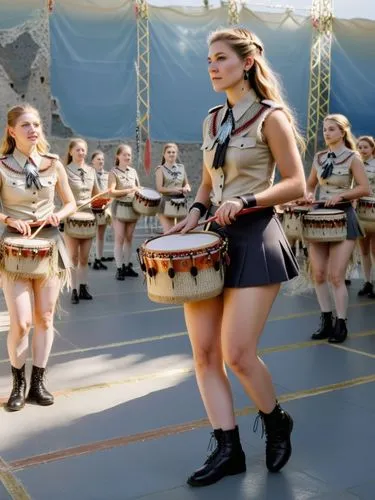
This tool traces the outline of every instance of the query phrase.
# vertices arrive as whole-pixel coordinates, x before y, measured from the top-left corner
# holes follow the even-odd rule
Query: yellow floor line
[[[0,456],[0,480],[6,490],[9,494],[12,499],[17,500],[31,500],[31,498],[22,484],[18,479],[12,472],[10,467]]]
[[[375,354],[366,352],[366,351],[361,350],[352,348],[341,344],[328,344],[331,346],[335,348],[343,350],[348,352],[357,354],[374,359],[375,359]]]
[[[204,418],[181,424],[168,426],[136,434],[86,444],[29,457],[13,461],[9,464],[13,471],[23,470],[31,467],[53,462],[60,460],[125,446],[134,443],[149,441],[159,439],[167,436],[180,434],[182,433],[209,426],[209,421],[205,418]],[[292,393],[282,395],[279,399],[280,402],[287,402],[321,395],[339,390],[375,382],[375,374],[367,376],[352,379],[337,383],[306,390],[297,391]],[[252,406],[248,406],[241,409],[236,410],[236,416],[245,416],[257,412],[256,408]]]

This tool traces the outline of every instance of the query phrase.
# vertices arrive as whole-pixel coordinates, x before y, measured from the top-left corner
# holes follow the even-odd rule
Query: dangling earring
[[[244,80],[247,81],[248,79],[248,73],[245,69],[244,71]]]

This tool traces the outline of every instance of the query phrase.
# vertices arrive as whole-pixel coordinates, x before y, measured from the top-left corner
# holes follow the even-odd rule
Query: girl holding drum
[[[32,326],[34,327],[32,342],[32,356],[33,364],[29,392],[26,401],[43,406],[54,404],[54,397],[44,386],[44,375],[54,337],[54,328],[53,321],[56,304],[61,289],[69,280],[70,261],[58,229],[61,220],[74,210],[76,205],[64,168],[57,156],[48,153],[48,145],[43,132],[40,116],[37,110],[27,104],[12,107],[8,112],[6,129],[0,151],[0,193],[3,211],[0,215],[0,220],[5,226],[1,239],[2,252],[1,265],[1,273],[4,294],[10,318],[10,329],[7,342],[13,380],[13,388],[5,407],[10,411],[17,411],[24,407],[26,387],[25,365],[29,344],[29,333]],[[32,273],[39,259],[48,259],[44,278],[37,274],[32,279]],[[21,249],[15,254],[7,244],[12,240],[14,245],[24,243],[24,254]],[[38,239],[28,240],[42,221],[46,223],[38,235]],[[16,267],[17,271],[7,268],[6,260],[20,259]],[[56,212],[54,203],[56,193],[61,200],[62,207]],[[38,252],[37,242],[47,244],[47,251]],[[31,267],[26,264],[33,251]]]
[[[91,210],[90,203],[79,212],[75,214],[77,221],[73,223],[73,217],[65,223],[64,237],[67,248],[74,267],[72,271],[72,289],[71,304],[78,304],[80,300],[92,300],[93,298],[88,289],[88,263],[90,251],[96,227],[95,218]],[[96,175],[95,169],[85,163],[87,152],[87,142],[80,138],[75,138],[70,141],[66,161],[66,169],[70,186],[72,190],[78,206],[88,201],[92,197],[100,193]],[[74,233],[69,234],[69,226],[70,222],[77,230],[82,228],[82,236]],[[86,228],[92,228],[94,232],[87,233]]]
[[[178,162],[178,146],[174,143],[168,143],[164,145],[161,165],[156,168],[156,189],[162,196],[162,200],[160,206],[159,218],[164,231],[165,232],[172,228],[176,218],[169,216],[164,213],[166,208],[166,203],[174,203],[179,209],[176,213],[187,208],[186,201],[186,196],[191,190],[187,177],[184,165]],[[182,215],[186,216],[186,212]]]
[[[366,236],[359,241],[363,271],[365,279],[365,283],[358,293],[359,296],[363,296],[367,295],[370,298],[375,298],[372,280],[372,262],[375,258],[375,233],[373,229],[371,232],[371,227],[366,227]],[[367,176],[369,180],[372,193],[374,197],[375,181],[375,160],[373,156],[375,151],[375,142],[373,138],[369,136],[362,136],[357,141],[357,149],[361,156]]]
[[[314,158],[310,175],[307,181],[307,193],[304,201],[311,203],[315,200],[315,190],[320,185],[320,199],[325,201],[325,207],[340,209],[346,213],[347,233],[346,240],[334,243],[323,242],[309,242],[309,252],[315,289],[321,312],[321,322],[317,331],[313,333],[312,339],[327,339],[332,343],[343,343],[347,336],[347,320],[348,294],[345,282],[346,272],[357,238],[361,238],[363,234],[357,220],[356,214],[351,202],[363,196],[368,196],[370,192],[369,184],[362,161],[356,151],[356,147],[349,121],[345,116],[338,114],[329,115],[324,119],[323,128],[324,139],[328,149],[317,153]],[[332,309],[328,281],[330,281],[337,315],[336,321],[333,323]]]
[[[106,260],[103,256],[105,233],[107,227],[109,216],[108,209],[103,210],[104,219],[102,224],[102,218],[97,217],[96,249],[96,257],[92,268],[95,270],[108,270],[107,266],[102,263]],[[105,158],[103,151],[97,150],[92,153],[91,158],[91,165],[95,170],[99,189],[102,191],[106,190],[108,185],[108,178],[109,172],[104,170]]]
[[[243,28],[221,29],[211,34],[209,40],[208,69],[214,90],[226,93],[226,103],[209,111],[203,125],[203,157],[204,161],[202,181],[188,216],[173,228],[170,232],[186,232],[194,228],[207,211],[216,214],[217,222],[213,228],[228,239],[229,264],[226,270],[224,292],[218,297],[203,301],[186,303],[184,307],[186,321],[193,352],[198,385],[218,446],[201,467],[188,478],[190,486],[203,486],[211,484],[225,476],[245,472],[246,465],[234,413],[233,396],[224,364],[231,368],[258,409],[267,438],[266,451],[266,465],[271,472],[279,471],[290,459],[293,419],[278,403],[269,370],[257,355],[258,343],[272,306],[279,292],[281,282],[294,278],[298,273],[298,267],[274,209],[275,205],[286,203],[303,194],[305,188],[304,171],[296,142],[303,144],[290,111],[280,95],[278,83],[265,58],[262,42],[252,33]],[[236,218],[237,214],[245,207],[256,207],[261,209]],[[273,184],[276,163],[282,178],[277,185]]]
[[[140,185],[138,175],[135,169],[131,167],[132,157],[132,150],[129,145],[123,144],[118,147],[116,152],[115,167],[110,171],[108,179],[108,186],[110,194],[115,198],[112,205],[114,235],[115,237],[114,254],[117,268],[116,279],[122,281],[127,277],[137,277],[138,273],[134,271],[131,261],[133,236],[137,220],[139,216],[132,210],[132,202],[135,192],[138,191]],[[123,208],[124,210],[123,214],[120,213]]]

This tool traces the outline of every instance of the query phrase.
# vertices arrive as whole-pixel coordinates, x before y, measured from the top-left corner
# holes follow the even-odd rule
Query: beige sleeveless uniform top
[[[323,166],[326,162],[329,151],[327,150],[316,153],[313,162],[313,166],[316,170],[320,187],[320,193],[319,197],[321,200],[325,200],[349,190],[353,188],[353,175],[351,169],[351,165],[354,158],[358,157],[358,154],[348,148],[344,147],[340,152],[336,153],[336,158],[332,158],[333,164],[333,171],[331,176],[325,179],[321,177],[323,169]]]
[[[185,168],[183,164],[176,164],[171,167],[165,165],[161,165],[156,168],[161,169],[163,177],[163,187],[167,188],[182,188],[186,183],[186,177]]]
[[[375,195],[375,158],[372,158],[372,159],[364,161],[364,166],[370,185],[372,193],[372,197],[374,197]]]
[[[100,191],[97,180],[95,170],[93,167],[86,165],[80,167],[71,162],[70,164],[66,166],[66,170],[68,177],[68,181],[71,188],[78,207],[80,205],[88,201],[93,195],[94,186]],[[86,211],[91,209],[89,204],[81,209]]]
[[[271,101],[261,101],[251,89],[232,109],[235,124],[235,128],[231,136],[226,154],[224,167],[216,169],[212,167],[216,148],[215,143],[220,126],[228,108],[226,103],[223,107],[215,107],[210,111],[203,124],[203,143],[202,147],[204,163],[211,177],[212,183],[211,203],[216,206],[231,198],[250,193],[257,193],[265,190],[273,184],[275,172],[275,162],[269,147],[265,141],[262,132],[264,121],[271,111],[282,108]]]
[[[132,167],[128,167],[124,170],[119,169],[116,165],[111,171],[116,179],[116,185],[115,189],[120,190],[132,188],[140,186],[138,175],[136,170]],[[131,202],[135,194],[130,194],[119,198],[115,198],[115,200],[122,201],[126,201]]]
[[[2,205],[2,210],[4,214],[13,218],[17,219],[34,221],[45,218],[53,212],[55,207],[54,199],[55,197],[55,188],[58,178],[57,169],[55,164],[59,156],[50,154],[42,155],[35,152],[29,158],[19,151],[15,149],[12,155],[8,155],[0,158],[0,194]],[[39,177],[42,188],[38,190],[33,184],[30,188],[26,188],[26,176],[24,171],[24,167],[27,161],[31,161],[39,170]]]

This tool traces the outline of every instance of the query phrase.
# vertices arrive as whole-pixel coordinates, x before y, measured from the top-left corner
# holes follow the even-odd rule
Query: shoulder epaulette
[[[59,155],[51,153],[44,153],[46,154],[41,154],[42,157],[45,157],[53,159],[57,159],[57,160],[59,159]]]
[[[224,105],[219,105],[214,107],[210,109],[209,109],[208,113],[211,114],[220,109],[224,107]]]

